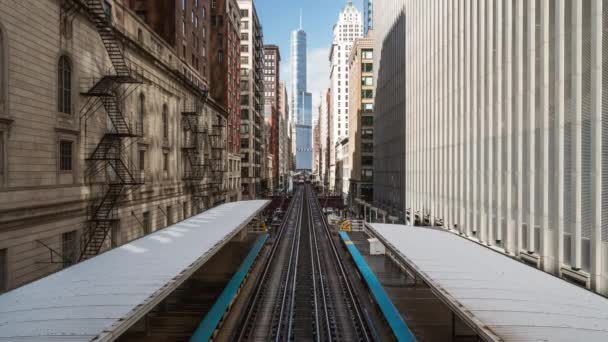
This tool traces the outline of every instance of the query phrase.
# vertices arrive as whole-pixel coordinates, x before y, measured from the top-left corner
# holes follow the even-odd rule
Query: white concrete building
[[[328,128],[329,130],[328,123],[329,123],[328,116],[328,108],[326,98],[326,94],[322,94],[320,97],[319,125],[321,162],[320,163],[320,168],[319,173],[320,179],[324,184],[327,180],[328,165],[329,161],[327,157],[328,147]]]
[[[514,1],[379,0],[374,2],[374,23],[377,36],[375,51],[377,82],[375,141],[376,152],[375,201],[408,213],[415,221],[429,224],[440,223],[447,228],[548,272],[567,278],[600,293],[607,294],[608,268],[608,132],[605,124],[608,120],[608,5],[602,0],[570,1],[560,0]]]
[[[333,40],[329,58],[330,63],[331,97],[331,117],[330,126],[331,134],[329,146],[332,150],[330,154],[335,156],[335,144],[344,138],[349,136],[348,125],[349,106],[348,97],[349,92],[348,83],[349,78],[348,59],[354,40],[363,36],[363,25],[361,13],[353,5],[350,0],[339,15],[339,18],[333,29]],[[329,177],[335,179],[335,174]],[[330,173],[335,171],[335,167]],[[332,187],[333,183],[329,186]]]

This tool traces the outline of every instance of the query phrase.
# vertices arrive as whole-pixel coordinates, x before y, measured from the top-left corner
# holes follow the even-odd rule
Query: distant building
[[[363,6],[364,14],[364,34],[367,35],[370,30],[373,29],[373,15],[374,17],[373,8],[373,4],[374,0],[364,0]]]
[[[279,160],[280,156],[279,149],[279,131],[280,125],[279,100],[281,90],[279,86],[280,78],[280,65],[281,57],[278,46],[274,45],[264,45],[264,86],[265,110],[265,117],[270,123],[270,135],[269,144],[267,151],[271,154],[273,159],[270,182],[273,188],[276,188],[279,180]]]
[[[321,109],[319,105],[317,118],[314,122],[313,129],[313,139],[312,162],[312,170],[313,174],[319,175],[320,171],[320,155],[321,157],[320,150],[320,115]]]
[[[337,143],[349,136],[349,103],[348,99],[349,89],[349,72],[348,59],[354,40],[363,36],[363,28],[361,14],[353,5],[351,0],[347,4],[343,9],[333,30],[333,40],[329,55],[332,98],[330,110],[331,114],[330,130],[331,134],[330,148],[332,149],[331,155],[335,155],[335,148]]]
[[[349,112],[353,114],[349,118],[350,127],[349,134],[350,173],[349,178],[349,204],[353,204],[356,198],[369,202],[373,202],[374,136],[374,96],[373,49],[373,39],[368,37],[374,34],[371,30],[367,37],[355,40],[349,59],[350,76],[349,81]]]
[[[229,163],[230,195],[233,200],[241,200],[241,189],[240,125],[241,116],[240,99],[240,11],[236,0],[215,0],[210,9],[210,29],[209,33],[210,51],[209,57],[210,71],[210,96],[226,108],[229,115],[226,128],[227,150],[229,154]]]
[[[327,107],[325,125],[327,132],[326,138],[323,142],[323,148],[326,162],[325,166],[326,170],[325,179],[325,189],[328,191],[333,191],[335,184],[335,148],[332,147],[331,144],[334,139],[333,137],[332,126],[333,117],[332,116],[332,92],[331,88],[328,88],[325,97],[326,109]]]
[[[290,115],[287,91],[284,81],[280,80],[279,83],[279,92],[278,90],[279,98],[278,102],[279,122],[279,136],[278,151],[279,155],[278,162],[279,163],[278,168],[278,184],[279,184],[278,188],[285,189],[287,185],[287,181],[289,174],[292,169],[291,166],[292,162],[291,138],[292,138],[290,127]]]
[[[312,95],[307,92],[307,51],[306,32],[301,28],[292,32],[291,37],[291,95],[290,107],[294,115],[295,120],[296,156],[296,170],[312,170]]]
[[[243,197],[247,199],[254,199],[261,193],[262,165],[263,152],[264,98],[264,88],[263,73],[264,69],[263,36],[262,30],[253,0],[238,0],[241,16],[241,44],[240,48],[241,52],[240,66],[241,70],[241,163],[241,181],[243,188]]]
[[[208,16],[210,12],[209,1],[198,0],[194,1],[174,0],[125,0],[126,5],[136,13],[148,26],[173,47],[180,59],[193,67],[202,77],[205,82],[209,79],[209,63],[208,58],[209,42],[208,35],[210,28],[210,21]],[[137,28],[136,38],[142,43],[146,43],[143,28]],[[159,45],[152,41],[152,45]]]

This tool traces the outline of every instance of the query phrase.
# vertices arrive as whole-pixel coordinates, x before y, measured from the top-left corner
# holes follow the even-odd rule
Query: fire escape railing
[[[182,151],[188,163],[188,169],[184,171],[184,179],[187,183],[196,206],[203,204],[206,209],[212,207],[211,196],[221,195],[222,183],[222,177],[216,176],[220,168],[216,160],[217,156],[223,152],[216,149],[214,130],[208,128],[201,124],[201,120],[203,107],[203,103],[194,100],[194,104],[186,105],[182,113],[182,124],[184,129],[184,133],[182,145]]]
[[[130,66],[125,56],[124,49],[115,32],[112,22],[111,10],[100,0],[65,0],[62,5],[62,16],[71,16],[82,11],[94,25],[106,50],[114,71],[100,77],[91,88],[80,95],[88,98],[87,102],[83,108],[85,121],[95,107],[91,102],[101,103],[97,108],[103,107],[109,118],[109,128],[94,149],[90,156],[86,157],[87,165],[87,170],[86,174],[92,177],[99,173],[103,173],[106,181],[102,187],[103,195],[94,199],[88,210],[89,224],[81,238],[79,260],[84,260],[99,254],[109,236],[112,227],[116,219],[116,211],[119,203],[127,192],[134,187],[141,186],[145,181],[143,177],[131,163],[129,149],[134,140],[139,139],[141,134],[123,113],[121,106],[125,94],[124,87],[143,83],[142,78]]]

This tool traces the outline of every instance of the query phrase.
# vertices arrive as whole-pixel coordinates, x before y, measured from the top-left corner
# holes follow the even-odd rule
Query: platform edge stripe
[[[396,308],[388,296],[383,287],[365,261],[363,257],[355,246],[346,232],[341,232],[339,233],[354,261],[371,291],[384,316],[397,340],[407,342],[416,341],[415,337],[408,326],[404,321]]]
[[[250,251],[222,292],[191,337],[190,340],[192,342],[209,341],[233,299],[236,295],[241,285],[258,255],[268,238],[268,234],[264,234],[257,239]]]

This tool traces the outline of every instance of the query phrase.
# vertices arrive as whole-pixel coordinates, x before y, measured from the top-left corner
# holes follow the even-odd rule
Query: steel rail
[[[288,273],[287,281],[286,285],[289,285],[289,279],[292,279],[291,284],[291,296],[289,304],[289,319],[287,322],[287,341],[291,341],[291,336],[293,328],[293,316],[296,300],[296,288],[298,272],[298,258],[300,254],[300,239],[302,236],[302,218],[303,206],[306,196],[306,192],[302,190],[302,204],[300,207],[300,217],[296,229],[297,239],[293,239],[293,245],[297,246],[295,251],[296,255],[294,260],[293,277],[289,278],[289,270]],[[282,319],[287,291],[283,292],[283,301],[281,307],[281,313],[279,317],[279,321],[278,328],[281,329],[281,319]],[[281,334],[277,334],[275,341],[277,342],[281,341]],[[292,261],[290,256],[289,263],[291,268]],[[294,251],[292,248],[292,256]]]
[[[320,256],[316,231],[314,227],[313,212],[312,210],[313,208],[311,204],[311,199],[309,196],[307,203],[309,208],[309,212],[308,219],[310,223],[309,227],[311,228],[311,235],[314,237],[311,240],[311,249],[313,249],[313,242],[314,246],[315,253],[313,259],[316,254],[317,267],[319,271],[319,279],[321,286],[321,296],[323,300],[323,306],[325,317],[325,325],[327,330],[326,335],[326,340],[330,342],[332,341],[331,326],[329,320],[329,316],[327,300],[327,295],[325,291],[324,282],[323,268],[321,264],[321,260]],[[317,320],[317,340],[319,340],[320,336],[318,332],[319,329]],[[315,298],[315,304],[316,302],[316,296]],[[309,191],[308,187],[306,190]]]
[[[352,302],[350,308],[356,320],[355,323],[360,327],[363,334],[364,335],[359,337],[365,341],[372,341],[374,340],[370,332],[366,321],[363,316],[362,312],[361,305],[357,299],[347,274],[342,260],[339,255],[334,241],[331,236],[330,230],[325,215],[321,214],[321,219],[324,229],[323,229],[329,241],[333,255],[337,263],[341,278],[343,280],[345,289],[347,290],[348,298]],[[317,209],[317,213],[321,212],[320,205],[317,197],[313,202]]]
[[[242,341],[246,336],[251,325],[251,321],[256,307],[261,296],[261,293],[264,288],[263,286],[267,279],[270,273],[270,270],[273,265],[272,260],[273,262],[277,249],[281,242],[286,227],[299,199],[294,196],[285,215],[285,219],[281,225],[279,233],[273,244],[270,254],[265,263],[263,271],[255,286],[255,293],[250,298],[246,308],[246,312],[244,317],[241,321],[239,333],[235,340],[238,341]]]

